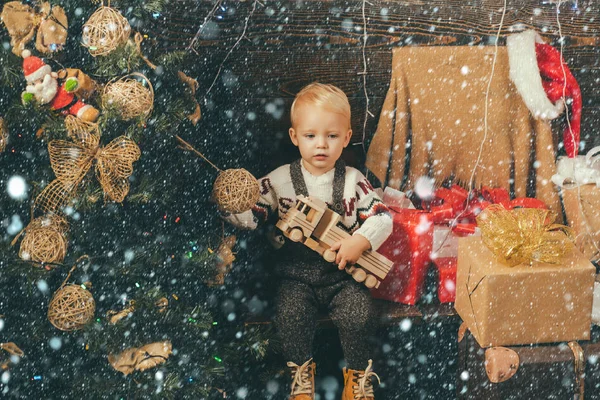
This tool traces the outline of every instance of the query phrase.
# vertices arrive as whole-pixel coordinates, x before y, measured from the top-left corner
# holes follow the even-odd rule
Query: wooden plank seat
[[[491,383],[486,373],[486,362],[485,349],[481,348],[470,333],[466,333],[458,348],[457,389],[457,399],[545,399],[549,398],[560,399],[583,399],[585,393],[585,399],[600,399],[600,329],[593,327],[591,341],[579,341],[584,356],[582,371],[576,372],[574,352],[565,342],[534,345],[512,346],[506,348],[518,353],[519,365],[514,376],[503,382]]]
[[[376,299],[375,301],[376,305],[381,312],[381,320],[383,325],[394,325],[399,323],[405,319],[409,319],[412,323],[427,322],[445,318],[454,321],[458,321],[458,317],[451,303],[441,304],[405,305],[384,300]],[[263,316],[257,316],[246,320],[244,324],[246,327],[259,326],[267,326],[272,324],[272,320]],[[330,329],[335,327],[328,315],[320,315],[317,320],[318,322],[318,328],[325,329]]]

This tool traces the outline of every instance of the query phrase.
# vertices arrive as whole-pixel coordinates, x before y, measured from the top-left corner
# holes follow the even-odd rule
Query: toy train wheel
[[[297,228],[293,228],[289,233],[289,237],[292,241],[296,242],[300,242],[304,237],[304,235],[301,229]]]
[[[352,275],[355,281],[359,282],[363,282],[367,278],[367,274],[363,269],[357,268],[353,271],[352,270]]]
[[[370,289],[373,288],[375,288],[377,285],[378,281],[376,277],[372,275],[368,275],[365,281],[365,286]]]
[[[337,254],[335,251],[328,249],[323,252],[323,257],[326,261],[331,262],[335,262]]]

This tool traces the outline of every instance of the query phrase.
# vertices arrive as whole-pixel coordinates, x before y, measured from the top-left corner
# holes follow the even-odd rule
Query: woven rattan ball
[[[154,95],[152,86],[146,87],[138,80],[131,76],[126,76],[116,81],[109,83],[105,86],[102,98],[102,108],[113,107],[120,113],[122,120],[129,120],[138,117],[144,117],[149,115],[153,109]],[[149,83],[145,76],[138,74],[142,77]]]
[[[8,139],[8,131],[5,124],[4,119],[0,117],[0,153],[3,152],[6,148],[7,143]]]
[[[97,11],[93,13],[86,23],[84,24],[82,36],[82,42],[83,46],[87,47],[92,56],[106,55],[114,50],[120,45],[126,42],[130,36],[131,28],[126,18],[122,16],[119,11],[111,7],[101,6]]]
[[[33,261],[43,263],[59,263],[63,261],[66,254],[68,243],[66,234],[68,230],[68,223],[64,218],[56,216],[44,216],[35,219],[27,226],[24,237],[21,243],[19,253],[19,257],[24,260]]]
[[[81,329],[93,318],[95,310],[95,302],[90,292],[79,285],[69,284],[56,291],[49,305],[48,312],[48,320],[57,328],[64,331],[71,331]]]
[[[220,209],[227,212],[234,213],[240,213],[251,209],[256,203],[260,195],[259,190],[259,185],[257,179],[245,169],[231,169],[220,172],[213,186],[213,197]]]

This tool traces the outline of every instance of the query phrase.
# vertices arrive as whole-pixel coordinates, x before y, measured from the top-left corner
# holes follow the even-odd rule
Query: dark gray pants
[[[338,329],[342,347],[348,368],[358,370],[364,370],[367,366],[368,361],[372,356],[370,337],[376,332],[378,319],[371,295],[367,288],[353,280],[349,278],[324,286],[317,286],[296,280],[282,279],[277,296],[277,308],[275,318],[275,324],[282,344],[284,359],[300,365],[312,357],[313,340],[315,335],[317,314],[321,310],[326,311]]]

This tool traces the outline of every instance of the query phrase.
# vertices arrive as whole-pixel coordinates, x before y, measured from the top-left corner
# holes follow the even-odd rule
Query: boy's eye
[[[338,134],[329,134],[329,137],[332,138],[337,138],[338,136]]]
[[[316,136],[313,134],[309,133],[305,135],[305,137],[309,138],[313,138]]]

